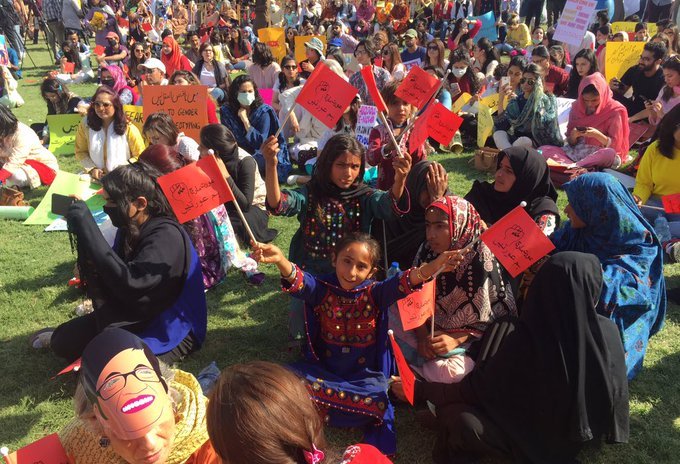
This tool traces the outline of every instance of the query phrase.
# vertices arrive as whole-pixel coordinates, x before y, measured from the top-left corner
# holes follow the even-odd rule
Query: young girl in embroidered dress
[[[333,273],[321,276],[312,275],[286,259],[276,246],[269,244],[258,244],[254,246],[253,258],[259,262],[275,264],[281,273],[283,291],[305,303],[305,323],[306,335],[305,360],[293,363],[290,367],[307,382],[314,400],[324,411],[326,420],[330,425],[340,427],[364,427],[364,442],[375,446],[387,456],[396,453],[396,438],[394,426],[394,411],[387,395],[388,381],[393,363],[387,340],[389,306],[410,293],[440,270],[446,272],[455,268],[462,259],[461,251],[446,251],[430,262],[398,274],[382,282],[372,280],[380,258],[380,248],[377,242],[367,234],[358,232],[347,235],[337,243],[332,254]]]
[[[369,232],[373,219],[393,220],[410,210],[410,203],[406,196],[406,211],[399,210],[398,202],[403,195],[409,195],[405,190],[405,181],[411,166],[410,155],[393,159],[392,166],[395,172],[394,181],[389,192],[372,189],[363,183],[365,163],[363,146],[353,137],[346,134],[339,134],[330,138],[318,158],[312,178],[306,185],[294,190],[280,190],[277,176],[269,173],[276,173],[278,143],[275,137],[270,137],[263,145],[261,150],[267,163],[266,176],[267,206],[273,215],[292,216],[297,215],[301,226],[291,240],[289,258],[307,271],[317,274],[325,274],[333,271],[330,260],[333,249],[342,238],[353,232]],[[290,327],[292,338],[302,340],[304,332],[303,309],[301,304],[293,304],[291,308]]]

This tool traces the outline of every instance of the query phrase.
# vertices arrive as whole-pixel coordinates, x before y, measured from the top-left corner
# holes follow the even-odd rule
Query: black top
[[[69,100],[67,106],[66,112],[62,114],[74,114],[77,107],[83,100],[77,96],[72,96]],[[54,115],[59,114],[51,101],[47,101],[47,115]]]
[[[584,442],[605,436],[609,442],[627,442],[629,434],[628,388],[623,347],[615,323],[597,314],[595,306],[602,288],[602,272],[599,260],[594,255],[571,252],[564,252],[555,255],[543,265],[533,281],[519,319],[515,321],[514,329],[506,334],[496,352],[482,359],[478,359],[474,369],[460,383],[446,384],[416,382],[416,398],[429,400],[437,406],[460,403],[472,405],[484,412],[507,436],[522,461],[537,463],[562,463],[574,458]],[[497,323],[487,329],[481,353],[487,340],[493,337]]]
[[[632,86],[633,90],[633,97],[627,102],[619,98],[616,99],[622,102],[627,108],[630,116],[645,109],[644,100],[656,100],[661,89],[665,84],[662,67],[660,67],[654,75],[650,77],[645,76],[640,67],[636,65],[629,68],[621,78],[621,82],[627,86]]]
[[[227,181],[239,206],[243,212],[247,212],[252,206],[255,190],[255,176],[259,175],[256,161],[250,156],[243,159],[224,161],[230,176]]]

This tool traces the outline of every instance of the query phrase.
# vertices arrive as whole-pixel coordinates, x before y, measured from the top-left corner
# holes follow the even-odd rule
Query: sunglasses
[[[287,65],[282,67],[284,68],[282,69],[293,70],[297,69],[297,65]]]
[[[95,108],[100,108],[107,109],[113,106],[112,103],[108,102],[103,102],[96,101],[94,104]]]
[[[524,84],[526,83],[531,86],[533,86],[536,84],[536,80],[535,79],[527,78],[521,78],[519,82],[521,83],[519,84]]]
[[[427,46],[428,50],[438,51],[438,47],[436,46],[428,46],[428,48]]]

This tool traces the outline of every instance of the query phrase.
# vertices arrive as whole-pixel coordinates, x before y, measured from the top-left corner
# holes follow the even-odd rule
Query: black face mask
[[[109,217],[114,227],[118,228],[122,228],[128,226],[128,220],[127,215],[123,214],[122,210],[116,206],[110,207],[112,206],[103,206],[103,210]]]
[[[112,79],[102,79],[101,82],[102,85],[105,85],[110,87],[113,88],[114,84],[114,80]]]
[[[113,39],[110,39],[107,41],[108,43],[111,47],[115,47],[117,45],[117,41]]]

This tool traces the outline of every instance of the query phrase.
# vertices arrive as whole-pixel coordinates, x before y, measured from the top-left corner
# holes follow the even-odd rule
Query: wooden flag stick
[[[297,103],[295,101],[291,107],[287,114],[276,133],[275,134],[275,138],[279,139],[278,138],[278,137],[282,131],[290,117],[296,107]]]
[[[238,214],[241,219],[246,230],[253,244],[257,244],[257,240],[256,240],[252,231],[236,199],[234,199],[233,202]]]
[[[384,114],[385,113],[379,112],[379,116],[386,129],[387,130],[390,137],[391,141],[394,145],[397,152],[397,154],[400,158],[404,158],[400,148],[399,144],[396,139],[394,134]]]

